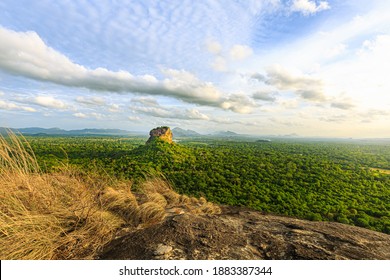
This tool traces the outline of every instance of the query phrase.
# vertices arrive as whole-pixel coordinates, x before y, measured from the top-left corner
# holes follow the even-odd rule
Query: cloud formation
[[[339,115],[333,115],[324,117],[320,117],[319,120],[326,122],[336,123],[340,123],[345,122],[348,120],[348,116],[343,114]]]
[[[211,64],[212,69],[218,72],[224,72],[228,70],[226,59],[221,56],[217,56]]]
[[[26,99],[27,102],[31,102],[31,103],[42,107],[56,109],[65,109],[69,107],[66,103],[51,96],[37,96],[33,98]]]
[[[0,68],[10,73],[38,80],[45,81],[65,86],[86,88],[91,90],[121,93],[133,93],[172,97],[188,103],[217,107],[238,112],[248,111],[246,108],[241,109],[239,104],[228,102],[231,97],[225,96],[212,83],[202,81],[193,74],[183,70],[162,69],[165,79],[159,80],[150,75],[135,76],[126,71],[111,71],[104,68],[89,69],[73,62],[61,53],[47,46],[43,40],[34,32],[16,32],[0,27]],[[52,100],[42,99],[35,102],[39,105],[45,106],[62,107],[59,103],[53,104]],[[245,47],[240,46],[234,53],[237,58],[244,57],[248,51]]]
[[[306,16],[314,14],[321,11],[330,9],[331,8],[328,2],[326,1],[321,1],[317,4],[318,1],[302,0],[293,0],[291,7],[291,11],[296,12],[300,12],[304,15]]]
[[[265,91],[257,91],[252,94],[252,97],[257,100],[268,101],[272,102],[276,100],[275,95],[276,94],[275,92]]]
[[[19,110],[29,112],[36,112],[36,110],[34,108],[26,106],[21,106],[11,102],[7,102],[2,100],[0,100],[0,110]]]
[[[253,54],[253,50],[248,46],[244,45],[235,45],[230,49],[229,54],[231,59],[234,60],[242,60],[247,58]]]
[[[218,124],[229,125],[235,125],[246,126],[244,127],[250,126],[254,127],[259,125],[258,122],[254,121],[237,120],[237,119],[226,118],[216,117],[217,118],[212,118],[211,121],[216,123]]]
[[[348,110],[353,108],[355,107],[355,103],[354,105],[351,101],[347,100],[344,100],[346,101],[336,101],[331,103],[331,107],[340,109],[344,110]]]
[[[75,113],[72,115],[78,118],[84,119],[88,117],[86,114],[79,112],[77,113]]]
[[[102,120],[106,118],[107,117],[103,114],[94,112],[90,113],[86,113],[79,112],[72,114],[74,117],[82,119],[91,119]]]
[[[128,116],[128,120],[133,121],[137,121],[141,120],[141,118],[137,116]]]
[[[148,97],[140,97],[131,99],[133,104],[129,107],[133,113],[146,115],[161,118],[179,119],[186,120],[209,120],[208,116],[200,112],[196,109],[183,109],[171,106],[169,107],[164,107],[159,104],[155,99]]]
[[[266,77],[263,75],[259,73],[255,73],[251,75],[250,78],[250,79],[255,80],[261,82],[262,82],[266,81]]]
[[[112,104],[108,107],[108,111],[112,113],[116,113],[121,111],[120,105],[116,104]]]
[[[280,66],[275,66],[267,69],[267,76],[265,82],[267,84],[275,87],[280,90],[288,90],[293,92],[305,100],[317,102],[327,100],[323,92],[323,84],[322,80],[306,75],[301,74],[293,73]]]
[[[86,97],[80,96],[75,98],[76,102],[89,106],[101,106],[106,105],[106,101],[104,98],[100,97]]]
[[[370,109],[366,111],[359,113],[358,116],[361,120],[363,122],[371,122],[380,119],[389,119],[390,117],[390,113],[389,111],[374,109]]]
[[[207,120],[210,118],[206,115],[201,113],[196,109],[187,109],[183,110],[176,108],[151,107],[131,107],[131,110],[136,113],[140,113],[146,115],[161,118],[179,119],[188,120]]]
[[[225,100],[222,104],[222,108],[231,110],[238,113],[245,114],[252,113],[253,109],[259,106],[254,100],[250,98],[246,95],[242,93],[236,93],[238,94],[233,94],[229,96],[229,98]]]
[[[221,53],[222,49],[222,45],[218,42],[214,40],[207,40],[206,43],[206,47],[208,51],[212,54],[213,54],[217,55]]]

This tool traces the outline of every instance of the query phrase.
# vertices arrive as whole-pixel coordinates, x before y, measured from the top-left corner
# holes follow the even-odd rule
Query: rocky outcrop
[[[142,229],[136,230],[111,242],[99,257],[101,259],[239,259],[379,259],[390,259],[390,235],[385,234],[357,227],[331,222],[314,222],[279,216],[267,215],[251,210],[234,207],[224,207],[222,214],[218,215],[203,216],[185,213],[169,216],[164,222]]]
[[[161,126],[163,127],[158,127],[151,130],[149,134],[150,136],[146,143],[148,144],[153,142],[158,139],[169,143],[171,144],[172,142],[172,132],[170,128],[166,126]]]

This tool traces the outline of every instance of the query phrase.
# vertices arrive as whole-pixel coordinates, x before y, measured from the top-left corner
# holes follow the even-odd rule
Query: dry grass
[[[170,206],[178,204],[180,199],[181,195],[180,195],[174,191],[167,181],[165,181],[159,178],[151,178],[147,180],[141,185],[141,189],[147,196],[151,194],[160,194],[165,199],[166,203],[165,207],[166,206]],[[161,202],[164,204],[165,202]]]
[[[65,168],[60,173],[52,174],[43,174],[40,170],[34,155],[25,139],[11,133],[7,139],[0,137],[0,259],[93,259],[102,247],[114,238],[116,232],[123,227],[143,227],[163,221],[173,208],[179,208],[194,214],[214,214],[220,212],[219,207],[208,202],[203,198],[198,199],[177,194],[167,182],[161,179],[155,178],[145,181],[141,187],[141,193],[135,195],[131,190],[131,182],[118,182],[111,178],[101,178],[94,176],[87,176]]]
[[[175,192],[172,188],[167,181],[162,180],[158,178],[148,180],[142,184],[141,189],[145,195],[148,201],[152,201],[162,207],[166,209],[176,209],[181,208],[185,212],[199,215],[208,214],[220,214],[221,210],[219,206],[209,202],[203,197],[200,198],[190,197],[186,195],[181,195]],[[174,213],[179,211],[169,211]]]
[[[162,206],[155,202],[149,201],[151,202],[146,202],[141,205],[140,208],[140,215],[142,223],[147,224],[145,225],[154,224],[160,222],[164,220],[166,216],[166,212],[164,208]]]
[[[122,219],[108,211],[97,202],[96,195],[99,191],[93,184],[87,184],[67,169],[60,174],[41,174],[34,156],[24,138],[11,134],[7,139],[0,137],[0,259],[90,259],[105,244],[110,241],[115,231],[124,223]]]
[[[127,188],[118,190],[110,187],[105,188],[100,198],[103,206],[107,208],[111,212],[115,213],[121,217],[129,224],[135,226],[139,224],[140,218],[140,210],[135,195],[131,191],[130,186]]]

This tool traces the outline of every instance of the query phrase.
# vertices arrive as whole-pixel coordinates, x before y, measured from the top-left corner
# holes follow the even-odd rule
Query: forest
[[[178,193],[205,197],[210,201],[222,204],[244,206],[264,212],[301,218],[317,221],[333,221],[362,227],[390,234],[390,141],[338,141],[286,139],[274,139],[270,141],[258,141],[251,139],[222,139],[206,138],[182,139],[177,143],[171,144],[160,141],[147,145],[144,137],[94,136],[85,137],[37,136],[28,136],[28,140],[42,169],[46,172],[52,172],[68,166],[86,172],[91,172],[134,181],[134,189],[143,179],[157,176],[167,179]]]

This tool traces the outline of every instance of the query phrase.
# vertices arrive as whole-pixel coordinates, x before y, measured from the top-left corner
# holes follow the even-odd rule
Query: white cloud
[[[81,119],[93,118],[97,120],[103,120],[106,116],[100,113],[98,113],[94,112],[90,113],[85,114],[87,113],[76,112],[78,113],[74,113],[73,116],[74,116]]]
[[[51,96],[38,96],[30,99],[26,99],[26,101],[30,100],[29,101],[34,104],[37,105],[48,108],[59,109],[64,109],[68,108],[68,105],[66,103]]]
[[[264,82],[266,79],[267,78],[263,75],[259,73],[255,73],[251,75],[250,78],[250,79],[255,80],[260,82]]]
[[[354,108],[355,106],[355,104],[350,100],[343,100],[341,101],[335,101],[331,103],[331,107],[340,109],[344,110],[348,110]]]
[[[136,104],[129,107],[133,112],[139,114],[139,113],[150,116],[161,118],[181,119],[186,120],[208,120],[209,118],[208,116],[200,112],[196,109],[183,109],[171,106],[169,107],[164,107],[160,105],[157,101],[152,98],[142,97],[132,99],[132,102]]]
[[[267,69],[267,76],[265,82],[267,84],[275,87],[280,90],[287,90],[293,92],[302,98],[311,101],[325,101],[326,98],[323,92],[323,82],[321,79],[306,75],[296,72],[295,73],[284,68],[279,65],[276,65]]]
[[[222,45],[218,42],[214,40],[210,40],[206,41],[206,47],[209,52],[216,55],[221,53],[222,49]]]
[[[234,119],[223,117],[215,117],[217,118],[212,118],[211,121],[217,123],[217,124],[234,125],[234,124],[247,127],[250,126],[256,126],[259,124],[255,121],[246,121],[242,120]]]
[[[55,50],[47,46],[39,36],[34,32],[16,32],[0,27],[0,68],[11,73],[35,79],[73,87],[81,87],[99,91],[104,91],[122,93],[134,93],[167,96],[175,98],[190,103],[218,107],[224,106],[225,109],[230,109],[238,112],[239,103],[233,108],[226,108],[224,94],[217,89],[212,83],[202,81],[190,72],[182,70],[164,69],[161,72],[167,77],[162,80],[157,80],[153,75],[134,76],[128,72],[124,71],[113,72],[103,68],[98,68],[91,70],[84,67],[73,62],[68,58]],[[37,101],[40,105],[49,106],[56,108],[62,108],[62,104],[54,103],[46,98]],[[242,48],[238,48],[235,55],[238,57],[242,57],[246,56],[247,49],[241,45]]]
[[[285,99],[287,100],[283,100],[279,102],[279,104],[282,108],[290,110],[292,109],[296,109],[298,108],[300,104],[298,100],[296,99]]]
[[[76,98],[76,102],[86,105],[93,106],[102,106],[106,104],[106,100],[104,98],[98,97],[86,97],[80,96]]]
[[[75,117],[84,119],[88,117],[86,114],[79,112],[78,113],[74,113],[73,116],[75,116]]]
[[[0,109],[3,110],[20,110],[28,112],[36,112],[36,110],[34,108],[26,106],[21,106],[11,102],[7,102],[2,100],[0,100]]]
[[[222,104],[222,108],[227,109],[243,114],[247,114],[252,112],[254,108],[259,106],[254,100],[250,98],[246,95],[242,93],[236,93],[238,94],[233,94]]]
[[[108,109],[109,112],[116,113],[121,111],[120,106],[117,104],[111,104]]]
[[[209,120],[209,117],[206,115],[200,112],[196,109],[186,109],[184,112],[183,117],[186,119],[203,120]]]
[[[235,45],[230,49],[229,54],[231,59],[234,60],[242,60],[247,58],[253,54],[253,50],[248,46],[244,45]]]
[[[321,121],[333,123],[341,123],[345,122],[349,120],[349,117],[347,115],[341,114],[337,114],[339,115],[333,115],[320,117],[319,120]]]
[[[208,116],[200,112],[196,109],[184,109],[184,110],[176,108],[170,107],[171,108],[155,107],[148,107],[134,106],[129,108],[134,112],[144,114],[150,116],[161,118],[181,119],[186,120],[208,120],[209,118]]]
[[[297,12],[301,12],[305,16],[314,14],[321,11],[330,9],[331,8],[328,2],[326,1],[319,1],[318,5],[316,1],[304,0],[293,0],[291,7],[291,11]]]
[[[137,121],[142,120],[137,116],[130,116],[129,115],[128,120],[133,121]]]
[[[386,110],[370,109],[366,110],[368,111],[360,112],[358,115],[362,122],[370,122],[378,120],[385,120],[389,119],[390,115],[390,111]]]
[[[143,97],[135,97],[131,99],[131,102],[137,104],[148,106],[157,106],[159,105],[156,99],[151,97],[147,97],[141,96]]]
[[[276,92],[272,91],[260,90],[262,91],[257,91],[252,94],[252,97],[257,100],[267,101],[271,101],[271,102],[276,100],[276,97],[275,99]]]
[[[100,120],[104,118],[106,116],[100,113],[93,112],[88,115],[98,120]]]
[[[217,56],[214,60],[211,66],[214,70],[219,72],[223,72],[227,71],[227,64],[226,60],[222,57],[221,56]]]
[[[363,56],[365,56],[373,54],[379,54],[381,58],[388,59],[390,58],[390,55],[387,50],[390,45],[390,34],[381,34],[383,35],[378,35],[374,38],[370,40],[366,40],[363,42],[361,47],[359,51],[358,50],[358,55]]]
[[[328,58],[332,58],[338,56],[342,54],[346,51],[347,46],[344,44],[340,43],[333,47],[331,48],[327,51],[326,56]]]
[[[388,50],[390,49],[390,35],[379,35],[367,40],[362,39],[361,48],[346,58],[342,60],[328,65],[321,70],[321,75],[328,81],[326,88],[326,92],[344,92],[344,96],[354,100],[354,105],[359,109],[377,108],[381,110],[387,108],[390,103],[390,85],[388,75],[390,71],[390,54]],[[338,101],[337,95],[331,100],[334,102]]]

